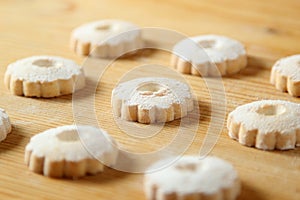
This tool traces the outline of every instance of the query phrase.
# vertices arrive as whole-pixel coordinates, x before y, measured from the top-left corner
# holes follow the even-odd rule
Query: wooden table
[[[276,59],[300,52],[300,2],[296,0],[271,0],[259,1],[215,0],[207,1],[203,0],[129,1],[103,1],[55,0],[47,1],[4,0],[0,1],[0,36],[1,40],[0,51],[0,79],[3,80],[6,66],[17,59],[33,55],[58,55],[72,59],[81,64],[86,58],[75,55],[69,48],[69,39],[71,30],[80,24],[94,20],[109,18],[115,18],[131,21],[143,27],[161,27],[178,31],[189,36],[210,33],[223,34],[237,39],[245,44],[249,54],[249,66],[238,75],[223,78],[227,101],[226,110],[227,114],[239,105],[262,99],[280,99],[300,103],[300,100],[278,91],[269,83],[270,68]],[[126,173],[110,169],[103,174],[87,177],[77,180],[52,179],[29,172],[23,161],[24,148],[31,136],[50,128],[74,123],[72,108],[72,95],[51,99],[41,99],[12,96],[2,83],[0,87],[0,107],[5,109],[10,116],[13,126],[13,132],[0,145],[0,199],[145,199],[142,184],[143,174]],[[224,126],[220,137],[211,154],[230,161],[236,168],[241,178],[243,187],[240,199],[296,199],[300,199],[300,149],[285,151],[263,151],[245,147],[230,139]],[[110,102],[111,90],[122,76],[135,66],[146,63],[157,63],[168,67],[170,54],[160,51],[150,51],[134,57],[116,61],[101,80],[96,92],[96,113],[99,123],[112,134],[124,149],[135,152],[149,152],[165,146],[173,136],[173,130],[177,129],[178,122],[169,123],[165,129],[167,133],[152,139],[148,142],[124,135],[112,121]],[[202,142],[210,122],[210,99],[202,78],[185,75],[184,77],[189,82],[198,98],[201,112],[200,122],[196,137],[185,154],[198,154]],[[93,69],[103,69],[96,59],[91,61],[97,64]]]

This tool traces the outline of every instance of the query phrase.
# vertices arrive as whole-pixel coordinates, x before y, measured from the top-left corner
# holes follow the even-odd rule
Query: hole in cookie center
[[[47,67],[45,68],[49,67],[52,67],[54,64],[54,62],[48,59],[40,59],[35,61],[31,64],[35,65],[39,67]]]
[[[268,116],[272,116],[279,115],[283,114],[286,110],[285,106],[281,105],[265,105],[261,107],[256,111],[259,114]]]
[[[78,134],[76,130],[68,130],[70,131],[65,131],[58,134],[56,136],[60,141],[67,142],[75,142],[79,140]]]
[[[111,26],[108,24],[102,24],[104,25],[100,25],[95,28],[97,31],[104,31],[110,29]]]
[[[192,163],[187,163],[189,164],[181,164],[176,166],[177,169],[179,170],[192,171],[196,171],[197,166],[196,165]]]
[[[163,86],[159,84],[155,83],[145,83],[143,84],[142,85],[138,87],[137,92],[138,90],[141,95],[147,95],[164,96],[166,93],[167,89]]]
[[[215,46],[216,42],[213,40],[202,40],[204,41],[199,41],[198,43],[201,47],[206,48],[213,48]]]

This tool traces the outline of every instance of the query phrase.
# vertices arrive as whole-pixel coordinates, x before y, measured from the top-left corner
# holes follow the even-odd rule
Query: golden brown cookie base
[[[10,74],[6,74],[5,77],[5,83],[6,87],[10,90],[12,94],[20,96],[33,97],[37,97],[50,98],[59,96],[63,95],[72,94],[74,90],[74,84],[77,80],[77,76],[72,76],[74,77],[66,80],[57,80],[50,82],[30,82],[12,77]],[[79,79],[80,83],[76,84],[76,90],[81,89],[85,86],[84,80],[80,80]]]
[[[238,73],[238,72],[246,67],[247,63],[247,57],[246,55],[242,55],[237,58],[238,59],[232,60],[228,60],[225,62],[215,63],[216,67],[217,67],[218,71],[216,71],[215,67],[208,67],[204,65],[209,65],[209,63],[196,65],[192,67],[192,63],[181,58],[174,54],[173,54],[171,58],[171,66],[172,66],[179,72],[185,74],[189,74],[193,75],[200,76],[199,70],[201,73],[201,76],[213,76],[211,77],[230,75]],[[195,69],[196,66],[200,70]]]
[[[188,112],[191,112],[193,109],[193,101],[191,98],[190,101],[185,104],[173,104],[171,107],[167,108],[159,108],[157,107],[149,110],[140,108],[139,107],[138,105],[129,106],[125,104],[122,105],[122,100],[120,99],[114,99],[113,102],[113,107],[115,115],[120,118],[128,121],[132,121],[141,123],[145,124],[156,123],[161,123],[168,122],[187,116]]]
[[[158,195],[159,186],[153,185],[147,193],[147,199],[150,200],[183,200],[181,199],[188,200],[203,200],[201,199],[210,200],[216,200],[214,199],[223,200],[235,200],[239,193],[240,193],[240,189],[241,185],[239,179],[236,179],[233,184],[230,188],[226,188],[217,192],[213,194],[199,193],[194,193],[182,195],[180,195],[175,192],[174,192],[167,194]]]
[[[104,165],[99,161],[95,159],[86,159],[78,161],[71,161],[63,160],[57,161],[47,157],[39,157],[36,155],[31,152],[33,151],[26,150],[25,153],[25,162],[27,166],[28,166],[30,170],[36,173],[42,174],[45,176],[56,178],[64,178],[62,177],[71,178],[77,178],[82,177],[89,174],[93,175],[103,171],[104,167]]]
[[[83,42],[78,39],[74,38],[71,38],[70,45],[71,43],[71,48],[76,54],[85,56],[89,56],[99,58],[107,58],[124,57],[131,56],[137,53],[140,47],[141,49],[142,45],[142,40],[139,36],[133,40],[134,41],[122,43],[114,46],[113,45],[103,44],[92,44],[89,42]],[[137,50],[130,51],[136,48]],[[130,52],[126,53],[129,49]]]
[[[288,77],[281,74],[281,73],[274,69],[272,69],[271,74],[270,80],[271,84],[275,85],[276,89],[281,91],[284,92],[288,92],[288,94],[295,97],[299,97],[300,95],[300,81],[295,81]]]
[[[285,133],[283,134],[278,132],[262,133],[258,133],[260,132],[256,129],[252,130],[247,130],[243,124],[235,122],[231,117],[228,117],[227,122],[227,127],[229,132],[229,136],[233,139],[237,140],[240,144],[251,147],[255,147],[259,149],[268,150],[275,150],[273,149],[284,150],[293,149],[297,146],[300,146],[300,130],[295,131],[290,133]]]
[[[10,120],[4,109],[1,109],[0,107],[0,124],[1,122],[0,127],[0,142],[3,141],[12,130],[12,128]]]

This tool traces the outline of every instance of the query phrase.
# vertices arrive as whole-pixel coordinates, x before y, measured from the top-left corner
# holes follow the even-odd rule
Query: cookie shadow
[[[247,66],[247,67],[243,69],[239,72],[236,74],[235,74],[224,76],[224,78],[228,78],[239,79],[245,77],[255,76],[260,73],[260,72],[264,70],[264,69],[257,67],[251,67]]]
[[[86,184],[104,184],[104,183],[117,181],[126,177],[130,173],[120,171],[107,167],[105,167],[103,172],[95,175],[89,175],[84,177],[74,181]]]
[[[86,77],[86,84],[84,88],[80,90],[77,91],[71,95],[71,100],[81,100],[89,98],[94,96],[96,92],[96,90],[98,86],[98,82],[95,80],[89,77]]]
[[[260,193],[260,191],[255,190],[251,185],[242,181],[242,186],[241,193],[237,199],[238,200],[266,200],[266,199],[263,194]]]
[[[300,147],[295,147],[295,149],[285,150],[277,150],[269,151],[274,154],[278,154],[291,157],[293,158],[297,158],[300,157]]]
[[[156,51],[151,48],[146,48],[148,47],[141,49],[134,51],[136,52],[126,54],[120,57],[119,59],[126,60],[131,60],[140,61],[146,59],[147,59],[152,55],[155,53],[155,52]]]
[[[9,151],[16,148],[16,147],[20,146],[20,143],[24,140],[24,136],[16,133],[23,131],[21,130],[23,129],[15,126],[13,126],[12,129],[11,133],[9,133],[5,139],[5,140],[2,141],[0,147],[0,154],[5,153],[7,151]]]
[[[201,121],[204,122],[209,122],[211,117],[211,104],[207,102],[202,101],[198,101],[198,106],[200,118],[200,123]]]
[[[188,113],[185,117],[168,122],[165,123],[165,125],[172,127],[177,127],[183,125],[183,126],[187,126],[191,125],[200,124],[201,121],[206,121],[207,119],[207,113],[210,113],[210,106],[202,103],[199,101],[193,101],[195,102],[194,105],[197,105],[198,109],[194,109],[193,111],[189,112]],[[201,111],[205,112],[202,115]]]
[[[258,74],[262,71],[266,70],[265,65],[264,63],[258,62],[257,61],[261,60],[256,58],[255,58],[251,56],[248,56],[247,59],[247,66],[239,72],[236,74],[226,76],[224,77],[233,78],[238,78],[246,76],[254,76]]]

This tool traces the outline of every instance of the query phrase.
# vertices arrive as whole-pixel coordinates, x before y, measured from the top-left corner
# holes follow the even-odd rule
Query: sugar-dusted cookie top
[[[227,125],[230,137],[237,139],[241,143],[248,146],[254,146],[260,149],[270,150],[275,149],[293,149],[295,146],[300,144],[300,135],[296,133],[300,131],[300,104],[279,100],[262,100],[243,105],[238,107],[228,115]]]
[[[11,132],[12,128],[9,117],[5,111],[4,109],[0,108],[0,142],[4,140],[7,136],[7,134],[9,134]]]
[[[143,46],[143,42],[140,29],[138,26],[129,22],[120,20],[106,19],[92,22],[82,25],[74,29],[71,34],[71,45],[73,50],[77,53],[83,55],[89,55],[96,57],[109,58],[113,58],[116,56],[120,56],[124,53],[138,49]]]
[[[221,197],[220,199],[236,199],[240,192],[240,183],[236,172],[231,164],[217,157],[208,157],[201,159],[195,156],[184,156],[169,166],[159,167],[157,172],[146,174],[145,173],[144,184],[147,199],[159,200],[176,199],[203,199],[201,198],[210,199],[214,199],[215,195]],[[150,169],[155,169],[166,161],[163,160],[150,167]]]
[[[103,170],[103,165],[111,166],[115,164],[117,158],[118,152],[115,141],[104,130],[89,126],[80,126],[70,125],[68,126],[63,126],[47,130],[32,137],[25,150],[25,161],[31,171],[43,174],[46,176],[55,177],[70,177],[74,178],[83,176],[86,174],[94,174]]]
[[[176,44],[173,49],[173,55],[171,60],[171,64],[180,72],[187,74],[191,74],[205,76],[214,76],[227,75],[236,73],[242,69],[246,67],[247,63],[246,51],[244,46],[238,41],[224,36],[216,35],[202,35],[188,38],[181,41]]]
[[[285,92],[287,91],[291,96],[295,96],[296,97],[300,96],[300,53],[299,55],[295,55],[283,58],[277,61],[272,68],[271,74],[270,81],[277,89],[282,91]]]
[[[71,60],[60,57],[54,56],[34,56],[22,59],[10,64],[7,68],[5,75],[5,83],[8,88],[13,94],[17,95],[21,95],[33,97],[53,97],[72,93],[76,89],[82,89],[85,85],[85,79],[83,70],[81,67]],[[75,83],[76,83],[76,88],[73,88]]]
[[[114,112],[117,116],[130,121],[137,121],[141,123],[167,122],[185,116],[189,111],[193,110],[193,98],[189,86],[186,84],[176,80],[167,78],[148,77],[146,78],[140,78],[121,83],[112,91],[112,101]]]

